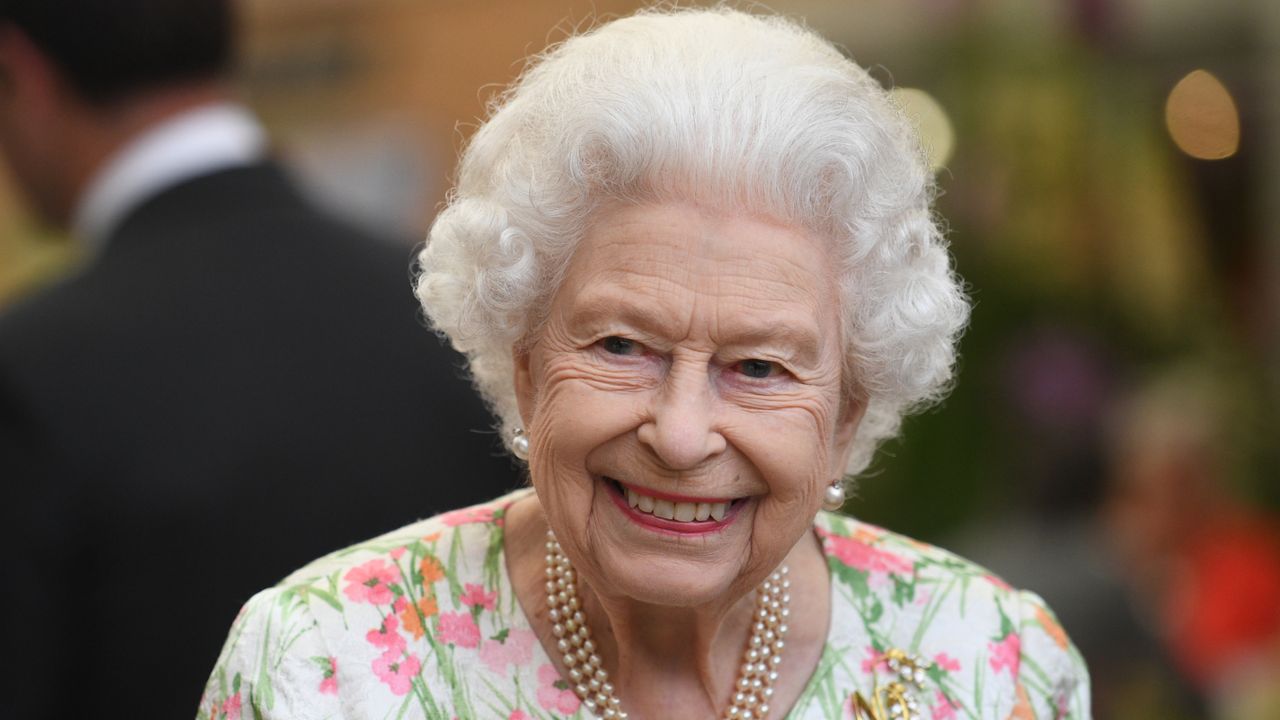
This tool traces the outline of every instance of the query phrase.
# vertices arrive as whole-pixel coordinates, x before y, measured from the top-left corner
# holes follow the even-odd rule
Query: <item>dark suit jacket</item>
[[[462,376],[460,359],[423,327],[409,284],[409,249],[377,241],[313,209],[273,164],[213,173],[166,190],[127,216],[90,270],[0,317],[0,463],[5,607],[0,613],[6,670],[0,674],[0,717],[191,717],[232,619],[247,597],[314,557],[419,518],[497,495],[520,482],[490,428],[491,420]]]

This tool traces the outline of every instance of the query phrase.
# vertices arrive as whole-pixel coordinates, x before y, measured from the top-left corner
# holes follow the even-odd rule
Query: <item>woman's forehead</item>
[[[803,231],[749,217],[713,215],[692,206],[663,206],[629,207],[593,226],[573,259],[556,302],[578,322],[625,314],[625,319],[651,325],[687,325],[699,313],[709,314],[719,326],[739,334],[762,334],[761,329],[781,323],[825,332],[838,310],[837,286],[825,247]]]
[[[755,216],[715,212],[688,203],[621,207],[610,211],[588,229],[570,265],[569,274],[579,280],[605,275],[612,281],[624,281],[632,276],[641,281],[644,274],[663,273],[670,275],[713,275],[728,281],[736,277],[792,282],[810,287],[835,283],[828,245],[805,230]]]

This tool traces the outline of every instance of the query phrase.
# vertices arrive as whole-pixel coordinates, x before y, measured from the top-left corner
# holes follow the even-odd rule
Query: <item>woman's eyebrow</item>
[[[741,348],[764,347],[785,353],[791,361],[806,366],[811,366],[817,363],[821,353],[820,337],[816,327],[806,324],[796,325],[794,318],[774,321],[767,317],[763,317],[748,325],[724,332],[722,345]]]
[[[725,347],[740,348],[766,347],[786,353],[791,361],[808,366],[816,364],[821,354],[821,339],[816,325],[796,321],[795,317],[760,312],[747,319],[736,320],[731,327],[721,329],[717,334],[718,344]],[[583,294],[568,318],[571,327],[580,328],[615,322],[661,338],[671,338],[684,334],[684,325],[653,305],[635,302],[631,299],[587,292]]]
[[[578,297],[574,308],[567,318],[571,327],[589,326],[609,322],[618,322],[661,337],[671,337],[680,331],[678,322],[653,305],[637,303],[629,298],[621,298],[608,293],[594,293],[587,290]]]

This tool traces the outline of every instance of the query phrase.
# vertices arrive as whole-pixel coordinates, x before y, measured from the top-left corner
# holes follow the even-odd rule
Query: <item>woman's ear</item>
[[[854,397],[844,401],[840,415],[837,421],[832,458],[836,466],[832,469],[835,476],[843,476],[848,466],[858,428],[865,414],[868,402],[865,398]]]
[[[531,356],[528,349],[517,346],[513,348],[514,382],[517,405],[521,418],[522,425],[527,428],[530,424],[535,406],[535,387],[532,376],[531,365]]]

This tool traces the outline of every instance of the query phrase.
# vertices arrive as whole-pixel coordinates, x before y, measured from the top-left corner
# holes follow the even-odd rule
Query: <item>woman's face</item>
[[[746,593],[776,567],[811,526],[827,484],[841,475],[862,408],[842,400],[838,292],[826,244],[804,232],[757,218],[716,214],[690,204],[623,207],[602,213],[581,244],[552,303],[547,322],[527,352],[517,357],[516,383],[521,410],[531,440],[530,473],[549,521],[569,556],[598,593],[664,605],[701,606]]]

